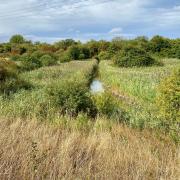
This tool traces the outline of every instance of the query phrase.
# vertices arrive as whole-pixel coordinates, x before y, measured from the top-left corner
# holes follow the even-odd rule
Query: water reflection
[[[101,82],[102,81],[96,80],[94,80],[91,85],[90,88],[92,93],[97,93],[104,92],[104,88]]]

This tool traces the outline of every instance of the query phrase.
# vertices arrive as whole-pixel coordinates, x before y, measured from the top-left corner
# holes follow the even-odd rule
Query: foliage
[[[72,60],[78,60],[79,59],[80,51],[80,50],[78,46],[71,46],[70,48],[69,46],[68,53]]]
[[[90,97],[89,91],[88,89],[84,84],[74,80],[69,80],[71,81],[63,81],[53,84],[47,88],[47,93],[49,94],[50,98],[52,98],[56,105],[57,106],[61,109],[61,113],[70,115],[71,116],[77,116],[79,112],[87,113],[90,116],[94,117],[96,114],[96,109]]]
[[[165,38],[161,36],[155,36],[151,39],[150,44],[150,50],[154,53],[161,53],[161,55],[166,56],[167,56],[167,50],[168,52],[171,47],[171,45],[169,39]]]
[[[66,51],[64,52],[59,54],[59,60],[61,63],[68,62],[72,60],[72,58],[69,53],[70,52]]]
[[[142,129],[146,127],[155,128],[160,128],[164,130],[165,126],[163,124],[160,116],[159,115],[159,108],[156,103],[156,98],[158,94],[158,87],[160,82],[176,67],[180,65],[180,61],[177,59],[163,59],[164,66],[159,66],[135,68],[136,67],[130,68],[120,68],[112,65],[111,61],[101,61],[99,66],[100,66],[99,70],[101,79],[103,82],[105,87],[108,87],[108,90],[114,94],[118,101],[122,103],[121,107],[125,108],[128,113],[130,117],[128,121],[130,126]]]
[[[96,96],[94,96],[95,103],[98,110],[98,113],[101,115],[107,115],[108,117],[112,116],[112,115],[116,110],[117,106],[117,102],[116,102],[111,94],[107,92],[101,94],[99,94]]]
[[[19,61],[21,56],[19,55],[13,55],[9,58],[13,61]]]
[[[110,60],[111,58],[111,54],[109,52],[105,51],[101,51],[98,56],[99,59],[102,60]]]
[[[58,49],[60,49],[67,50],[69,47],[77,44],[77,42],[76,42],[72,39],[65,39],[67,40],[63,40],[55,43],[55,47]]]
[[[171,126],[175,124],[179,125],[180,121],[180,68],[178,68],[173,74],[161,82],[160,86],[159,87],[159,95],[157,98],[157,104],[159,108],[162,115],[163,119],[168,126]]]
[[[129,46],[130,47],[126,47],[122,50],[116,55],[113,58],[114,63],[119,66],[122,67],[131,67],[135,66],[137,67],[146,66],[150,66],[156,64],[157,64],[156,60],[151,57],[148,53],[138,48]]]
[[[28,70],[26,71],[31,70],[38,68],[42,66],[40,59],[37,58],[37,57],[27,54],[23,54],[25,55],[22,55],[20,59],[21,63],[21,66],[20,66],[22,70]]]
[[[90,58],[90,52],[89,48],[88,48],[85,46],[79,46],[80,52],[79,57],[77,58],[82,59],[86,59]]]
[[[15,65],[9,61],[10,62],[5,63],[5,60],[3,64],[2,60],[0,63],[0,94],[8,94],[13,93],[20,89],[26,89],[30,88],[30,84],[24,81],[19,78],[17,70]]]
[[[111,118],[119,121],[124,122],[128,121],[128,115],[123,108],[119,106],[118,102],[113,96],[110,92],[107,91],[101,94],[97,94],[97,95],[93,97],[95,105],[96,105],[98,112],[99,115],[102,116],[108,116],[106,117]]]
[[[10,43],[19,44],[21,44],[25,42],[25,40],[23,36],[18,34],[17,35],[13,35],[10,39]]]
[[[40,61],[43,67],[44,66],[48,66],[55,65],[56,64],[56,60],[52,57],[49,55],[43,55],[40,59]]]
[[[93,40],[89,41],[89,43],[88,41],[87,46],[90,50],[90,56],[92,57],[98,55],[99,51],[99,43],[97,41]]]
[[[39,50],[35,51],[30,55],[37,59],[40,59],[44,54],[45,56],[45,52],[41,51],[42,50]]]

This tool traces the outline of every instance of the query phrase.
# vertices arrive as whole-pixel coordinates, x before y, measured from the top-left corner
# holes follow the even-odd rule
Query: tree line
[[[115,38],[111,41],[99,40],[101,41],[91,40],[85,43],[71,39],[67,39],[56,42],[52,44],[38,42],[34,42],[27,40],[21,35],[13,35],[7,43],[0,43],[0,57],[8,57],[14,61],[18,61],[22,62],[22,69],[30,70],[44,66],[48,66],[64,62],[68,62],[72,60],[83,60],[87,59],[96,58],[100,60],[113,60],[116,65],[128,67],[129,66],[146,66],[154,64],[158,64],[156,59],[160,57],[175,58],[180,58],[180,39],[171,39],[167,38],[157,35],[150,39],[144,36],[142,36],[132,39]]]

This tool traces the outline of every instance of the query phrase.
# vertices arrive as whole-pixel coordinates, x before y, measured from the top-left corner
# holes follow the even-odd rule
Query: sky
[[[8,41],[13,34],[22,34],[26,39],[30,39],[33,41],[41,41],[51,43],[64,39],[71,38],[85,42],[91,39],[101,40],[100,39],[110,40],[115,37],[133,38],[142,35],[147,36],[150,38],[157,34],[171,38],[180,38],[180,0],[0,0],[0,42]]]

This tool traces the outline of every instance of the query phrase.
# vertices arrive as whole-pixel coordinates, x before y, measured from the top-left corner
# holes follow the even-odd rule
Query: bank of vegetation
[[[27,179],[109,179],[178,179],[179,130],[180,124],[180,43],[180,39],[172,39],[156,36],[151,39],[140,37],[129,40],[116,38],[111,41],[97,41],[93,40],[83,43],[68,39],[51,44],[27,41],[22,35],[15,35],[6,43],[0,43],[0,119],[1,123],[0,130],[0,177],[12,179],[22,178]],[[105,89],[104,93],[94,94],[90,91],[90,85],[95,77],[101,80]]]

